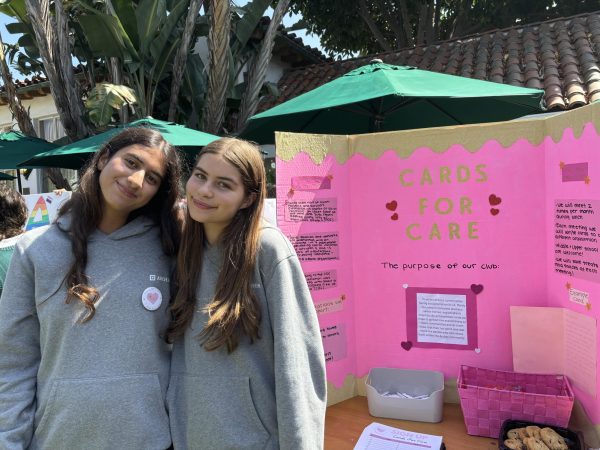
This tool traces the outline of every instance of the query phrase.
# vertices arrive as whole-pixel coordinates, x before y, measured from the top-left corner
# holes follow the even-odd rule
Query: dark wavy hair
[[[28,210],[24,200],[20,193],[5,184],[0,184],[0,241],[20,234],[22,233],[28,217]]]
[[[199,154],[196,163],[206,154],[219,155],[238,170],[246,195],[251,197],[252,203],[243,209],[239,209],[228,226],[224,230],[220,240],[224,247],[223,265],[220,269],[213,299],[206,308],[209,318],[207,324],[198,337],[205,350],[212,351],[224,346],[229,353],[235,351],[242,336],[247,336],[251,342],[260,338],[259,329],[262,313],[259,302],[251,286],[260,245],[260,234],[263,205],[266,194],[266,177],[264,163],[258,147],[249,142],[233,138],[221,138],[204,147]],[[193,220],[188,212],[177,260],[176,281],[176,293],[171,309],[171,320],[166,333],[166,342],[173,342],[184,334],[191,324],[196,307],[196,289],[202,268],[205,236],[203,224]]]
[[[167,142],[159,132],[149,128],[127,128],[109,140],[92,158],[80,179],[78,188],[61,208],[58,217],[71,213],[71,224],[69,230],[61,230],[70,234],[72,252],[74,260],[65,278],[68,291],[66,302],[70,303],[74,298],[84,304],[88,311],[82,322],[90,320],[95,315],[95,303],[99,296],[98,291],[91,285],[85,271],[87,263],[87,248],[89,236],[98,226],[102,218],[102,195],[99,182],[100,170],[98,165],[101,160],[109,160],[120,150],[131,145],[139,145],[151,148],[159,148],[166,156],[166,171],[158,190],[152,199],[144,206],[130,213],[128,220],[143,215],[152,219],[159,226],[162,246],[164,253],[169,256],[175,256],[178,250],[181,233],[181,212],[177,206],[180,195],[181,161],[177,150]]]

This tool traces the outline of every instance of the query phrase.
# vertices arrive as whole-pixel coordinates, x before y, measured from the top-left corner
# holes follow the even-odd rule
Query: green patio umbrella
[[[405,66],[396,66],[383,63],[379,60],[373,60],[370,64],[363,66],[308,92],[252,117],[241,136],[263,144],[274,143],[274,131],[283,131],[332,134],[355,134],[509,120],[543,110],[543,90],[531,89],[427,71]]]
[[[93,153],[100,149],[102,145],[125,128],[134,127],[150,127],[160,132],[169,143],[180,148],[187,155],[195,155],[200,148],[220,137],[191,129],[175,123],[163,121],[151,118],[144,118],[126,124],[122,124],[105,132],[98,134],[35,156],[23,162],[18,166],[31,168],[38,167],[56,167],[78,169],[84,165]]]
[[[0,133],[0,169],[14,169],[18,168],[18,164],[40,153],[56,148],[57,145],[38,138],[27,136],[17,130],[8,132]]]
[[[3,172],[0,172],[0,179],[1,181],[10,180],[14,180],[16,177],[13,176]]]

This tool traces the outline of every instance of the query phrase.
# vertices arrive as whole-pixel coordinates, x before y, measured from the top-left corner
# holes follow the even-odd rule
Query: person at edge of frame
[[[166,405],[166,400],[170,363],[170,349],[162,335],[168,322],[167,307],[170,300],[169,279],[180,238],[180,211],[176,206],[179,197],[180,163],[178,153],[158,132],[148,128],[128,128],[112,138],[95,154],[82,176],[78,188],[61,208],[56,223],[27,232],[16,245],[0,302],[0,446],[3,450],[42,449],[124,449],[165,450],[172,444]]]

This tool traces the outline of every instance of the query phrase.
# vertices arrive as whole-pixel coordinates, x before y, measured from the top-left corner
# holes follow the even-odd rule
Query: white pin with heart
[[[149,287],[144,290],[142,297],[142,303],[145,308],[150,311],[157,310],[161,306],[162,300],[162,293],[158,288],[154,287]]]

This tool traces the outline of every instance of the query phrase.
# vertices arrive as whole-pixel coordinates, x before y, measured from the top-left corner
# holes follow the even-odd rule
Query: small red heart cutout
[[[490,213],[494,216],[498,215],[500,211],[500,210],[495,208],[491,208],[490,211]]]
[[[398,201],[394,200],[385,204],[386,208],[391,211],[395,211],[397,207],[397,202]]]
[[[470,289],[471,287],[472,293],[473,291],[476,295],[481,293],[482,292],[484,288],[483,285],[479,284],[471,284]]]
[[[391,216],[391,220],[395,220],[394,221],[398,220],[398,215],[399,214],[395,213]]]
[[[493,194],[492,193],[489,197],[489,202],[491,206],[499,205],[502,201],[502,199]]]
[[[149,293],[147,296],[148,301],[150,301],[153,305],[158,299],[158,294],[156,293]]]
[[[404,350],[409,351],[412,347],[413,345],[411,341],[403,341],[402,343],[401,341],[401,346]]]

